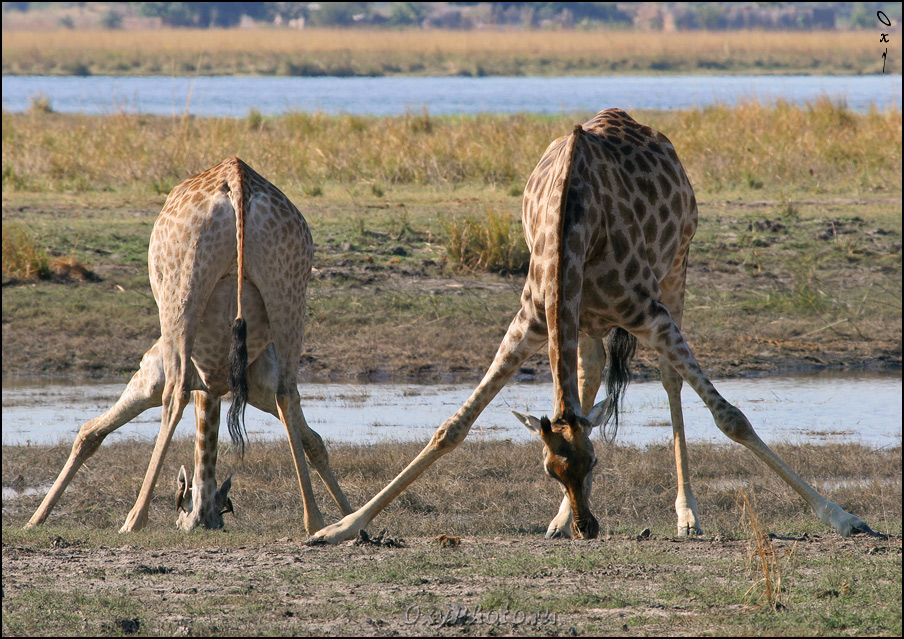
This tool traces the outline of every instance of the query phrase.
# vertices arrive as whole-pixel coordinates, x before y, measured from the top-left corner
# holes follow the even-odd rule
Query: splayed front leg
[[[164,373],[159,353],[160,349],[160,340],[143,356],[140,369],[133,376],[128,386],[114,406],[100,416],[87,422],[82,426],[74,443],[69,459],[52,487],[26,526],[31,527],[43,524],[80,467],[97,451],[105,437],[146,410],[161,405],[164,382]]]

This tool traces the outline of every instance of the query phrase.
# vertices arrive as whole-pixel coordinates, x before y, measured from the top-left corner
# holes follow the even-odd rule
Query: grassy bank
[[[332,75],[336,76],[423,75],[593,75],[619,73],[700,73],[865,74],[882,72],[882,53],[874,31],[824,32],[698,32],[640,33],[633,31],[392,31],[307,29],[303,31],[259,29],[212,30],[86,31],[60,29],[47,32],[10,31],[3,33],[2,74],[112,75]],[[900,59],[890,55],[886,73],[900,73]]]
[[[524,183],[548,143],[593,113],[552,116],[526,115],[432,116],[425,112],[389,117],[295,113],[265,118],[254,112],[244,119],[174,118],[139,115],[85,116],[56,114],[37,107],[27,114],[2,114],[3,191],[55,192],[120,191],[164,195],[178,182],[231,155],[239,155],[284,190],[315,196],[330,181],[353,196],[386,193],[398,185],[495,187],[519,196]],[[733,196],[742,192],[753,197],[901,194],[901,112],[895,109],[858,116],[840,102],[823,99],[805,106],[749,102],[736,107],[719,106],[680,112],[634,112],[634,118],[669,135],[700,198]]]
[[[826,529],[792,491],[741,447],[695,445],[690,450],[705,535],[699,539],[674,538],[674,461],[668,445],[640,449],[601,445],[592,502],[601,524],[600,541],[543,541],[542,534],[560,499],[560,490],[540,471],[539,445],[469,440],[430,471],[374,521],[370,536],[404,540],[402,548],[375,545],[304,548],[300,499],[286,442],[253,442],[242,462],[233,452],[220,454],[220,478],[234,472],[232,497],[237,515],[227,515],[226,531],[175,532],[170,486],[179,465],[192,459],[187,438],[171,446],[146,530],[125,536],[115,533],[133,502],[152,444],[125,442],[103,446],[92,465],[79,474],[45,527],[25,532],[20,528],[37,505],[40,494],[3,500],[4,635],[46,633],[87,635],[137,632],[153,635],[313,634],[570,635],[835,635],[839,633],[896,636],[901,632],[901,450],[868,450],[854,444],[776,447],[778,452],[829,497],[893,538],[882,540],[860,537],[844,540]],[[359,505],[380,488],[417,452],[421,445],[384,443],[370,446],[332,445],[331,462],[353,505]],[[3,447],[3,483],[29,486],[51,481],[68,455],[68,446]],[[772,586],[780,586],[772,601],[765,595],[761,550],[773,553]],[[317,497],[329,520],[339,513],[316,479]],[[459,545],[443,548],[433,540],[438,534],[459,538]],[[751,522],[752,511],[764,536],[758,548]]]

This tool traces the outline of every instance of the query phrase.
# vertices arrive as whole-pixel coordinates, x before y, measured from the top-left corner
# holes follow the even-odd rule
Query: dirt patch
[[[263,630],[273,634],[343,634],[347,636],[400,635],[546,635],[609,634],[698,635],[712,629],[729,634],[744,634],[744,621],[728,622],[725,617],[748,616],[753,624],[762,606],[755,595],[744,598],[740,586],[753,585],[758,574],[749,571],[750,544],[745,540],[710,538],[633,539],[623,535],[590,542],[554,541],[526,538],[464,538],[454,547],[440,547],[426,539],[409,539],[403,548],[346,543],[337,547],[307,547],[292,539],[232,548],[150,549],[127,544],[97,547],[33,548],[3,544],[5,634],[15,626],[9,615],[24,616],[35,591],[48,591],[46,596],[65,601],[77,596],[85,602],[84,618],[65,628],[80,634],[103,628],[176,636],[247,633]],[[838,609],[838,602],[852,599],[854,587],[818,588],[814,582],[826,557],[851,556],[864,563],[900,564],[901,538],[885,540],[829,536],[774,541],[777,552],[785,556],[793,552],[798,568],[785,574],[798,598],[796,615],[811,602]],[[729,592],[721,604],[714,604],[694,586],[683,594],[663,586],[693,583],[711,578]],[[91,602],[124,596],[140,604],[140,609],[93,606]],[[861,629],[885,634],[881,626]],[[51,619],[60,613],[48,610]]]

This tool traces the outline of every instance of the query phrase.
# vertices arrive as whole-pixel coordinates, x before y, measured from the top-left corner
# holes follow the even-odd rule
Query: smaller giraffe
[[[530,355],[547,343],[554,386],[553,418],[516,415],[543,442],[543,469],[559,482],[565,495],[558,513],[549,525],[547,536],[597,537],[600,528],[589,505],[595,455],[590,432],[617,415],[618,399],[629,378],[625,368],[638,338],[658,351],[663,384],[670,402],[678,480],[677,510],[679,535],[702,532],[690,483],[680,393],[683,378],[708,406],[720,431],[751,450],[809,503],[822,521],[844,536],[860,532],[874,534],[864,522],[824,498],[809,486],[759,439],[745,416],[718,393],[696,361],[680,330],[689,246],[697,226],[697,207],[693,190],[671,142],[664,135],[639,124],[621,109],[608,109],[549,145],[526,184],[522,208],[523,227],[531,258],[520,306],[486,375],[464,405],[440,426],[427,446],[395,479],[359,510],[314,535],[309,543],[335,543],[350,539],[438,459],[453,450],[465,437],[480,413]],[[604,338],[609,351],[608,397],[594,406],[605,360]]]
[[[319,435],[307,426],[301,407],[295,374],[302,347],[306,294],[313,258],[313,243],[306,221],[298,210],[280,190],[234,156],[174,187],[153,227],[148,252],[150,283],[159,309],[161,336],[143,357],[140,367],[115,405],[80,428],[67,463],[27,526],[39,525],[44,522],[81,466],[97,451],[105,437],[149,408],[163,405],[161,427],[141,491],[120,532],[140,530],[146,524],[150,501],[170,439],[192,395],[196,417],[195,474],[190,482],[183,467],[179,474],[177,502],[179,528],[222,528],[222,515],[232,509],[229,479],[217,490],[215,475],[221,399],[228,391],[234,394],[227,421],[232,439],[243,446],[243,411],[248,403],[279,418],[287,431],[303,499],[305,527],[310,535],[324,525],[315,500],[305,459],[306,455],[343,513],[353,512],[329,465],[327,452]]]

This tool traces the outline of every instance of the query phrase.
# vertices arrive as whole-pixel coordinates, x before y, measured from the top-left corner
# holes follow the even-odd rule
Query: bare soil
[[[339,635],[352,636],[443,635],[575,636],[579,634],[697,636],[702,632],[744,634],[744,618],[763,608],[755,601],[722,605],[717,612],[702,604],[692,585],[686,595],[663,598],[663,583],[693,583],[695,577],[710,579],[712,567],[720,565],[721,581],[755,582],[747,578],[749,541],[718,538],[652,539],[618,536],[590,542],[553,541],[531,538],[463,538],[457,546],[443,548],[433,540],[410,539],[400,548],[349,543],[335,547],[307,547],[289,538],[247,547],[160,550],[127,544],[93,547],[59,537],[47,548],[3,546],[4,610],[52,578],[56,591],[87,599],[127,597],[141,603],[139,612],[84,617],[75,629],[80,634],[170,634],[174,636],[239,633],[254,627],[275,635]],[[900,565],[901,537],[879,540],[863,537],[848,539],[831,536],[775,540],[776,553],[794,553],[798,564],[793,589],[800,607],[850,596],[851,584],[829,589],[807,581],[822,558],[848,555],[868,564],[877,556]],[[485,571],[480,566],[507,566],[513,555],[566,558],[576,555],[595,557],[602,547],[610,561],[589,562],[579,569],[550,565],[511,570]],[[394,576],[379,565],[424,565],[420,574]],[[582,607],[563,604],[563,594],[587,601]],[[892,628],[857,628],[865,634],[887,634]],[[215,610],[203,605],[216,599]],[[38,634],[51,628],[33,628]]]

